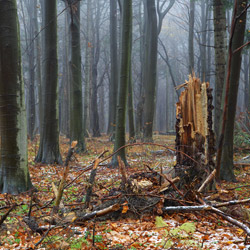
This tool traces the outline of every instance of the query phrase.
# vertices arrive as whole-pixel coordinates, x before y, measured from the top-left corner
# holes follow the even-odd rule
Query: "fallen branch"
[[[39,227],[39,226],[35,218],[33,217],[24,217],[23,220],[26,224],[32,231],[32,232],[36,233],[40,233],[38,234],[43,235],[45,230],[44,228]]]
[[[230,206],[240,204],[244,204],[250,202],[250,197],[249,199],[239,200],[230,201],[216,204],[213,204],[213,207],[217,207],[215,208],[226,206]]]
[[[12,205],[14,206],[11,206],[9,210],[1,217],[0,222],[0,227],[6,219],[10,213],[16,206],[16,204]]]
[[[212,207],[211,206],[211,210],[217,214],[221,216],[226,220],[232,224],[242,229],[246,232],[249,237],[250,235],[250,228],[243,223],[235,219],[234,219],[228,215],[216,208]]]
[[[213,204],[211,205],[207,204],[194,206],[173,206],[165,207],[164,206],[163,211],[168,212],[183,212],[198,211],[207,210],[211,210],[212,207],[215,208],[230,206],[240,204],[244,204],[250,202],[250,197],[249,199],[239,200],[230,201],[226,202]]]
[[[114,212],[120,209],[120,204],[115,204],[111,206],[101,210],[92,212],[79,217],[74,220],[74,224],[75,223],[77,224],[91,219],[105,215],[109,213]]]
[[[208,183],[212,181],[215,176],[216,172],[216,170],[215,168],[212,172],[203,183],[198,190],[198,192],[202,192],[205,187]]]
[[[64,166],[65,166],[63,176],[61,180],[59,185],[57,194],[55,202],[55,210],[57,210],[61,201],[63,193],[65,180],[66,180],[69,170],[69,163],[74,152],[74,150],[77,144],[77,141],[73,141],[67,155]]]
[[[215,206],[216,205],[210,206],[212,205],[204,204],[206,205],[190,206],[174,206],[166,207],[162,208],[162,211],[165,212],[182,212],[201,211],[208,211],[213,212],[221,216],[227,221],[236,226],[242,229],[246,232],[249,237],[250,235],[250,229],[248,226],[241,222],[235,219],[234,219],[217,208],[213,206]],[[239,204],[240,201],[236,201],[232,202],[229,202],[225,203],[217,204],[218,208],[219,206],[223,206]],[[246,199],[248,200],[244,200],[245,203],[250,201],[250,199]]]

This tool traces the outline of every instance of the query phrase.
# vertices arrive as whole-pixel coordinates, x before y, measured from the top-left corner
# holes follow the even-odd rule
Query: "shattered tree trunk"
[[[180,96],[179,101],[176,105],[176,139],[177,159],[177,163],[175,167],[176,175],[182,177],[182,184],[190,183],[195,179],[202,181],[208,176],[214,167],[214,163],[213,159],[215,152],[214,143],[214,133],[212,129],[212,111],[213,107],[212,103],[213,99],[212,94],[212,90],[209,86],[209,83],[201,83],[200,79],[190,75],[189,81],[182,85],[185,89]]]

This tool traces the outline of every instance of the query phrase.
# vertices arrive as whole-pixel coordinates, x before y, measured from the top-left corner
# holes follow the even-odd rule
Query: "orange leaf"
[[[126,204],[125,206],[124,204],[122,212],[123,214],[127,213],[127,212],[129,208]]]

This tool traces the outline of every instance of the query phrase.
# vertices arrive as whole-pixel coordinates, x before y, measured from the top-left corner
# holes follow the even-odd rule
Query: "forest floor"
[[[0,249],[210,249],[250,249],[250,245],[246,240],[246,233],[241,229],[233,226],[218,215],[205,211],[185,213],[167,213],[160,216],[156,214],[140,214],[140,216],[130,217],[125,203],[123,207],[123,216],[112,220],[106,219],[102,220],[94,219],[84,222],[80,225],[74,223],[75,213],[84,203],[90,171],[82,172],[84,168],[92,163],[105,149],[110,151],[104,155],[111,154],[113,144],[109,142],[108,137],[87,139],[87,153],[81,155],[77,154],[70,164],[70,169],[66,183],[71,183],[65,190],[63,195],[64,213],[64,222],[53,225],[48,221],[52,212],[55,195],[52,188],[53,182],[57,187],[63,174],[63,167],[56,165],[43,165],[35,163],[34,159],[38,149],[38,138],[29,144],[29,166],[32,182],[37,191],[33,195],[29,193],[16,196],[4,194],[0,195],[0,220],[15,203],[15,206],[0,227]],[[175,163],[175,157],[173,151],[158,155],[156,152],[163,149],[156,146],[140,145],[127,148],[127,153],[129,165],[127,171],[129,175],[145,170],[146,164],[156,171],[167,166],[173,167]],[[250,166],[246,165],[235,168],[235,173],[238,183],[222,182],[222,191],[210,195],[221,197],[220,201],[225,201],[249,198],[250,188]],[[103,162],[100,167],[99,165],[93,192],[93,203],[98,206],[114,187],[119,187],[121,180],[118,170],[107,167]],[[234,217],[249,226],[250,202],[240,206],[245,210],[235,210]],[[32,199],[32,208],[31,215],[38,224],[39,228],[45,231],[33,233],[24,221],[29,213]],[[155,135],[154,142],[174,148],[174,136]],[[65,160],[70,143],[66,139],[61,137],[61,151]],[[235,156],[236,161],[249,154],[249,149],[238,151]]]

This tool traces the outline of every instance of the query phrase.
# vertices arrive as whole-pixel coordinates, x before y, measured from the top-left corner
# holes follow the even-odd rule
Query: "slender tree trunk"
[[[132,70],[130,66],[130,72],[128,90],[128,109],[129,127],[129,141],[132,143],[136,142],[135,133],[134,116],[134,112],[133,95],[133,91],[132,74]]]
[[[145,2],[147,11],[146,28],[145,36],[146,42],[145,70],[144,74],[145,74],[144,82],[145,80],[145,92],[144,115],[144,131],[143,136],[144,141],[153,141],[153,124],[155,109],[155,95],[156,91],[157,73],[157,59],[158,41],[157,20],[156,9],[155,5],[155,1],[148,0]]]
[[[132,0],[127,0],[123,2],[122,15],[122,30],[121,53],[120,76],[119,88],[118,99],[118,106],[116,112],[117,112],[116,117],[116,123],[115,138],[114,151],[125,145],[126,141],[125,136],[126,105],[127,103],[128,89],[130,73],[131,61],[132,36]],[[119,155],[126,166],[127,164],[125,152],[124,148],[113,156],[111,164],[114,166],[118,166],[117,156]]]
[[[212,12],[210,8],[211,8],[209,3],[207,7],[208,9],[209,7],[208,18],[208,23],[207,40],[207,63],[206,67],[207,67],[206,71],[207,71],[206,81],[210,82],[211,72],[211,37],[212,31],[211,33],[212,28],[211,25],[212,21],[211,20],[212,16]]]
[[[140,41],[140,64],[141,68],[139,84],[138,89],[138,94],[139,96],[136,108],[136,136],[137,138],[141,138],[142,137],[143,123],[143,117],[144,97],[144,86],[143,82],[144,76],[144,66],[145,60],[144,62],[145,54],[145,48],[144,50],[145,42],[145,36],[142,34],[144,34],[145,26],[145,20],[143,20],[142,13],[142,3],[140,3],[139,6],[139,21]],[[144,16],[145,18],[145,14],[144,12]]]
[[[78,141],[77,148],[77,152],[83,152],[85,149],[85,145],[83,129],[82,93],[81,62],[81,51],[80,28],[80,1],[68,0],[69,9],[70,13],[70,23],[71,45],[71,60],[70,64],[71,68],[71,96],[70,94],[71,99],[70,104],[71,102],[70,109],[70,131],[71,141]]]
[[[29,190],[32,186],[30,179],[27,162],[27,130],[23,83],[20,46],[19,21],[18,21],[16,1],[14,0],[0,0],[0,84],[0,138],[0,192],[3,193],[17,194]]]
[[[247,111],[248,111],[249,95],[249,52],[248,50],[244,56],[244,108],[247,117],[248,115],[249,115]],[[248,118],[246,117],[246,122]]]
[[[34,16],[37,6],[34,0],[26,3],[27,9],[28,14],[29,12],[28,30],[29,28],[27,45],[28,61],[29,68],[28,97],[28,113],[27,111],[28,117],[28,134],[31,140],[35,139],[34,138],[35,130],[35,116],[36,118],[35,111],[35,42],[34,44],[33,39],[35,36],[35,25]]]
[[[201,80],[203,81],[207,81],[207,74],[206,70],[207,58],[206,48],[207,40],[207,24],[208,10],[209,8],[206,3],[208,1],[202,1],[201,4],[201,25],[202,23],[201,30],[202,34],[201,35],[201,55]]]
[[[108,134],[113,135],[111,134],[115,131],[116,113],[117,96],[118,84],[118,67],[117,46],[117,0],[110,0],[110,53],[111,73],[111,77],[109,93],[109,115],[108,130]]]
[[[70,61],[69,57],[70,57],[69,49],[70,45],[71,45],[69,36],[68,36],[70,28],[69,22],[70,20],[70,14],[68,10],[65,15],[64,24],[64,32],[65,38],[62,42],[63,52],[62,59],[63,57],[62,74],[62,78],[59,90],[59,114],[60,132],[64,134],[69,138],[71,138],[70,129],[70,124],[71,120],[70,115],[70,107],[71,109],[70,100],[71,100],[70,95],[71,97],[70,82],[71,77],[70,68]]]
[[[250,53],[249,51],[248,58],[249,71],[249,75],[248,84],[249,82],[248,91],[248,99],[247,110],[250,118]],[[249,122],[249,128],[250,126],[250,120]]]
[[[99,1],[96,0],[96,10],[97,8],[95,20],[95,26],[94,24],[94,20],[92,20],[95,31],[95,32],[91,33],[93,34],[94,47],[93,51],[94,56],[93,56],[92,77],[92,85],[91,106],[91,112],[92,126],[93,136],[96,137],[100,137],[101,135],[99,125],[98,101],[98,67],[100,56],[100,13],[100,1],[98,0]]]
[[[222,114],[222,98],[223,88],[225,80],[226,60],[226,16],[224,2],[223,0],[213,0],[214,20],[214,35],[215,57],[215,97],[214,95],[215,103],[214,128],[215,134],[217,138],[217,143],[218,141],[219,132],[220,126],[220,121]]]
[[[189,18],[189,32],[188,43],[189,61],[189,72],[191,75],[194,70],[194,30],[195,12],[195,0],[190,0]]]
[[[88,133],[87,131],[89,127],[89,123],[90,115],[89,117],[90,99],[90,88],[92,80],[92,72],[91,68],[92,62],[92,46],[93,46],[91,42],[91,26],[92,0],[88,0],[87,3],[87,24],[86,43],[85,62],[85,77],[84,96],[84,116],[83,125],[84,135],[88,137]]]
[[[40,134],[41,134],[42,115],[42,79],[41,74],[42,76],[41,67],[41,40],[39,35],[35,40],[36,59],[36,84],[38,100],[38,106],[36,110],[36,112],[38,115],[38,126]],[[34,22],[35,28],[34,32],[36,35],[39,31],[38,21],[37,8],[37,0],[34,0],[35,9],[34,12]]]
[[[44,164],[60,163],[62,162],[60,153],[59,144],[59,130],[58,107],[58,70],[57,47],[57,5],[57,1],[44,0],[44,20],[46,27],[44,31],[44,55],[43,59],[44,67],[43,77],[44,81],[43,92],[43,113],[42,126],[43,126],[39,149],[36,159],[37,162],[46,163]]]
[[[230,84],[228,96],[228,102],[226,111],[227,113],[227,120],[226,120],[224,137],[222,149],[222,154],[220,172],[220,178],[224,180],[230,181],[234,181],[235,177],[233,171],[233,147],[234,129],[237,100],[238,91],[240,74],[241,68],[241,50],[234,52],[243,45],[244,41],[245,28],[246,22],[246,11],[243,13],[247,3],[245,0],[237,0],[237,6],[236,17],[240,16],[235,25],[235,29],[233,33],[232,44],[232,50],[231,69],[229,78]]]

